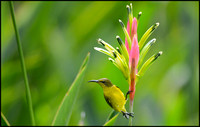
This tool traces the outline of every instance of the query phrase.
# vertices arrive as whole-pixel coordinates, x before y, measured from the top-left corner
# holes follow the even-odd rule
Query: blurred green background
[[[128,84],[119,70],[109,61],[107,56],[94,50],[93,47],[102,47],[96,42],[99,37],[115,47],[118,46],[116,35],[119,35],[124,41],[124,35],[118,19],[121,19],[126,25],[127,19],[127,14],[126,5],[131,2],[122,2],[104,2],[100,1],[92,2],[55,2],[51,2],[14,2],[16,19],[22,43],[33,103],[34,113],[37,125],[51,125],[53,119],[59,105],[63,97],[69,88],[79,70],[81,64],[87,53],[90,52],[91,56],[81,88],[70,119],[70,125],[79,125],[82,123],[85,125],[103,125],[108,115],[112,110],[105,101],[103,96],[102,89],[96,84],[87,82],[88,80],[99,79],[104,77],[108,78],[115,84],[120,87],[125,94],[128,90]],[[159,21],[160,25],[156,31],[152,34],[148,40],[155,38],[157,39],[156,43],[145,58],[146,59],[155,53],[163,50],[163,55],[154,63],[150,67],[138,83],[134,103],[134,111],[135,115],[133,125],[199,125],[199,23],[199,2],[166,2],[132,2],[134,17],[142,10],[142,14],[138,28],[138,37],[139,39],[150,26]],[[1,4],[1,110],[9,121],[11,125],[30,125],[30,120],[26,99],[25,88],[15,36],[8,3],[4,1]],[[128,125],[128,121],[120,114],[114,125]],[[125,106],[129,110],[129,100]],[[81,117],[85,112],[85,117]]]

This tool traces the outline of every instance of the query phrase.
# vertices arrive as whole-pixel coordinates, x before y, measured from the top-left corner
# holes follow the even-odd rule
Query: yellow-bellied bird
[[[127,99],[127,95],[131,92],[133,91],[128,91],[126,95],[126,97],[125,99],[123,92],[119,89],[120,88],[112,84],[110,80],[106,78],[101,78],[103,79],[95,80],[91,80],[87,82],[95,82],[99,84],[103,89],[104,97],[106,101],[115,111],[122,112],[123,116],[128,119],[130,115],[132,117],[133,117],[133,113],[128,113],[125,108],[125,106]]]

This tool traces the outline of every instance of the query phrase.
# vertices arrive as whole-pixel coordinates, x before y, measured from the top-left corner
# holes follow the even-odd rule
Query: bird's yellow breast
[[[124,105],[125,105],[126,101],[123,93],[119,88],[114,85],[110,87],[105,87],[103,88],[104,94],[104,96],[107,102],[111,107],[117,111],[121,112],[122,111],[126,112]]]

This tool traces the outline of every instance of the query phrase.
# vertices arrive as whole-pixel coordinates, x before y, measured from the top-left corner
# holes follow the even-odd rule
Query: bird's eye
[[[105,83],[105,81],[100,81],[103,83]]]

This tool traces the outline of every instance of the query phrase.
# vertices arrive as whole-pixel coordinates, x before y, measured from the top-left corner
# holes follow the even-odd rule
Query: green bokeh
[[[126,5],[131,2],[122,2],[77,2],[54,2],[14,2],[16,20],[19,30],[23,48],[31,92],[36,122],[37,125],[51,125],[53,118],[62,99],[72,83],[87,52],[91,52],[91,57],[86,72],[85,78],[81,87],[70,121],[70,125],[79,125],[81,118],[81,113],[85,112],[84,125],[103,125],[107,117],[112,109],[108,106],[103,97],[102,89],[96,84],[87,82],[88,80],[97,79],[105,77],[110,79],[113,83],[120,87],[125,94],[128,89],[128,85],[121,72],[108,60],[107,56],[94,50],[94,46],[102,47],[96,43],[99,37],[115,47],[118,46],[116,35],[119,35],[124,41],[124,35],[118,19],[121,19],[126,25],[127,15]],[[134,125],[199,125],[199,23],[199,2],[147,2],[133,2],[133,13],[135,17],[142,10],[142,14],[138,28],[138,37],[139,39],[150,26],[159,21],[160,25],[156,31],[152,34],[149,39],[156,38],[156,43],[145,58],[146,59],[155,53],[163,50],[163,55],[154,63],[150,67],[138,83],[134,103]],[[1,4],[1,110],[11,125],[26,125],[30,123],[28,107],[26,102],[25,87],[22,74],[17,46],[8,3],[4,1]],[[120,114],[114,125],[128,125],[128,121]],[[129,108],[128,101],[125,108]]]

